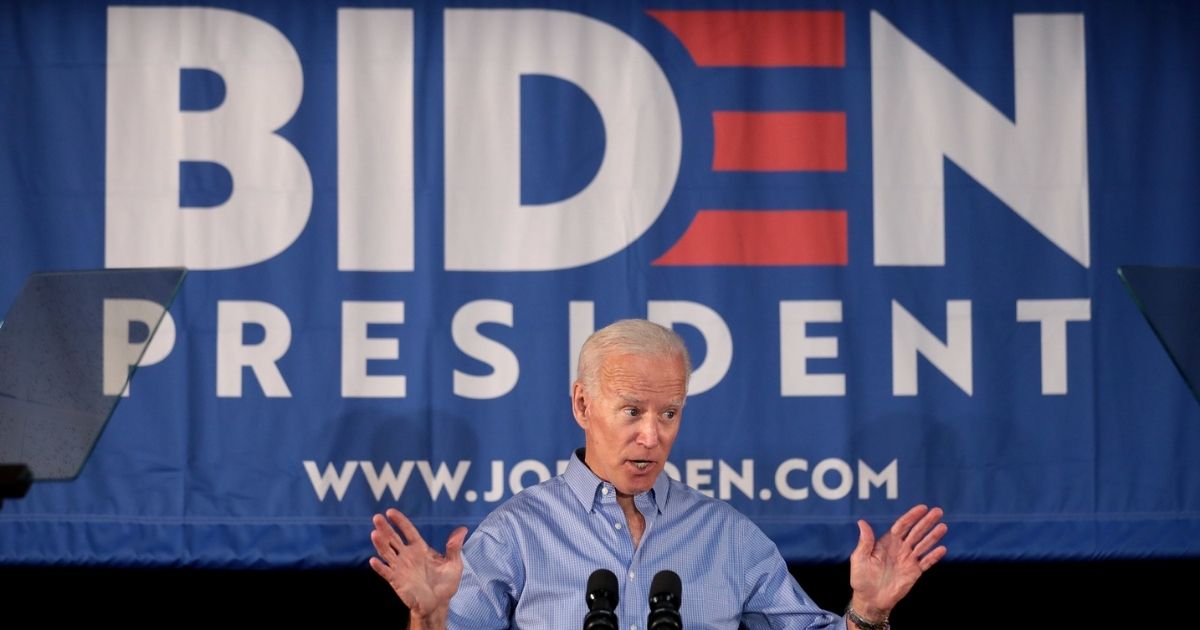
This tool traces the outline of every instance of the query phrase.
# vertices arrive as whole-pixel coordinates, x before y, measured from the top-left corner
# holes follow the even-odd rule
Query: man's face
[[[594,395],[576,381],[573,391],[573,408],[576,419],[585,432],[586,464],[599,477],[613,484],[620,494],[637,494],[649,490],[663,468],[678,431],[686,395],[686,381],[682,359],[678,356],[647,357],[631,354],[610,354],[601,365]]]

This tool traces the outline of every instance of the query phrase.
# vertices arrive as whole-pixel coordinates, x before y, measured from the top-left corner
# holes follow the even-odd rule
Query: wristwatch
[[[860,630],[889,630],[890,626],[886,617],[882,620],[875,622],[871,622],[865,619],[856,612],[852,607],[848,605],[845,611],[845,617],[848,621],[852,621]]]

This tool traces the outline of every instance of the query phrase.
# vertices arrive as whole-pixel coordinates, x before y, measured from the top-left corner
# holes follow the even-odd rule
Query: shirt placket
[[[620,627],[626,630],[644,630],[648,583],[641,570],[640,561],[657,516],[657,508],[651,495],[647,493],[635,497],[635,507],[643,516],[646,522],[640,545],[635,549],[627,520],[615,498],[615,490],[605,483],[601,489],[601,512],[611,526],[611,531],[621,552],[619,559],[625,567],[625,574],[618,578],[622,586],[618,612]]]
[[[636,581],[636,555],[626,517],[616,499],[614,487],[607,483],[602,483],[597,495],[598,512],[605,521],[607,530],[612,538],[612,548],[616,553],[617,559],[625,569],[623,573],[617,575],[620,586],[620,597],[617,608],[618,621],[622,629],[628,629],[636,624],[640,630],[644,623],[635,622],[638,606],[638,587]]]
[[[652,533],[657,515],[657,507],[650,492],[635,496],[635,506],[642,515],[645,521],[645,528],[642,535],[641,543],[633,552],[631,561],[627,568],[626,580],[629,585],[626,590],[631,598],[629,602],[635,611],[648,611],[648,576],[643,575],[641,563],[643,552]],[[645,618],[639,618],[635,612],[635,617],[623,622],[623,627],[629,630],[644,630]],[[632,546],[632,535],[628,537]]]

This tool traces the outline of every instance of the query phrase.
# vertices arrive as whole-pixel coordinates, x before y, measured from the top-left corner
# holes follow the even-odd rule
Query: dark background
[[[242,625],[253,619],[272,624],[293,623],[319,627],[358,624],[391,628],[404,627],[406,610],[384,582],[365,565],[360,568],[293,570],[235,570],[29,566],[0,566],[0,627],[41,627],[41,614],[48,620],[87,620],[88,624],[109,626],[109,622],[181,626]],[[1200,556],[1195,558],[1053,562],[941,563],[929,571],[891,615],[894,628],[1022,628],[1148,625],[1181,628],[1200,628],[1192,598]],[[849,598],[848,563],[829,565],[793,565],[792,571],[806,591],[823,607],[840,612]],[[9,623],[17,610],[38,610],[37,622]],[[682,613],[686,624],[687,592],[684,584]],[[578,628],[580,621],[566,620],[560,627]]]

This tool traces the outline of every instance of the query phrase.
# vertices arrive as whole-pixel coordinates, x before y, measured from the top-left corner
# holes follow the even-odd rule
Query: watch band
[[[890,626],[886,617],[882,620],[874,622],[869,621],[865,619],[852,608],[848,605],[845,611],[845,618],[849,621],[853,622],[860,630],[889,630]]]

